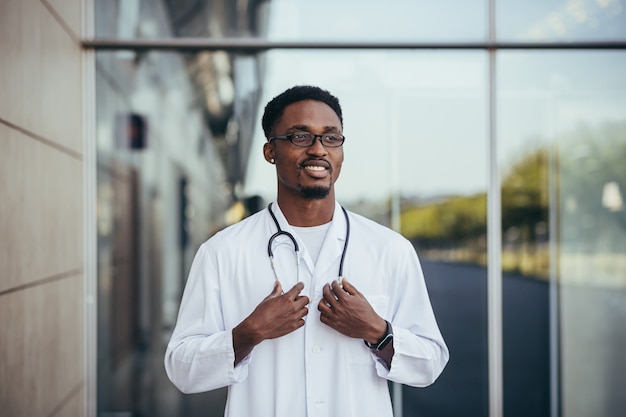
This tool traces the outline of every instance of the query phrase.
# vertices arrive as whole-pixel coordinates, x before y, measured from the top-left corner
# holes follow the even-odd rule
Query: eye
[[[304,140],[309,138],[310,136],[310,134],[306,132],[297,132],[292,134],[292,138],[296,140]]]
[[[330,143],[335,142],[341,142],[342,138],[340,135],[334,134],[328,134],[323,136],[324,140]]]

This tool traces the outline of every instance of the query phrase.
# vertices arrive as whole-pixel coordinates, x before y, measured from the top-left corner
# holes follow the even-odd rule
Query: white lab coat
[[[266,209],[218,233],[200,247],[193,262],[182,300],[177,322],[165,355],[165,368],[170,379],[184,393],[194,393],[229,386],[226,417],[292,417],[365,416],[392,417],[387,380],[414,386],[428,386],[439,376],[448,360],[449,354],[434,317],[418,258],[410,242],[400,235],[357,214],[350,213],[350,234],[343,274],[368,300],[379,315],[393,324],[395,353],[389,370],[359,339],[349,338],[321,323],[317,306],[321,298],[323,285],[336,279],[346,234],[346,223],[340,206],[336,203],[334,216],[315,267],[304,245],[287,222],[275,202],[272,208],[282,229],[295,235],[301,249],[300,280],[306,284],[302,293],[311,299],[305,326],[281,338],[264,341],[255,347],[250,355],[235,367],[231,331],[272,291],[275,279],[267,252],[268,239],[276,232],[276,226]],[[291,241],[286,236],[275,239],[273,247],[278,276],[285,292],[296,283],[296,258]]]

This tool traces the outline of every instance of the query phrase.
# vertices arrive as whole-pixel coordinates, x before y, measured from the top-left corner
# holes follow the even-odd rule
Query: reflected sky
[[[343,106],[346,160],[337,187],[339,198],[345,200],[382,199],[397,191],[403,196],[466,195],[486,191],[488,181],[488,54],[483,51],[278,50],[266,53],[261,105],[287,88],[299,84],[313,84],[329,90],[339,98]],[[504,165],[509,164],[522,153],[552,140],[558,133],[581,124],[596,125],[625,118],[626,112],[626,53],[614,51],[549,51],[502,51],[497,54],[497,127],[499,156]],[[316,2],[278,0],[270,2],[267,35],[272,40],[407,40],[413,41],[480,40],[486,26],[486,1],[448,1],[440,2],[398,0],[387,3],[368,1]],[[577,40],[626,38],[625,0],[559,0],[519,2],[502,0],[497,3],[498,36],[518,40],[561,40],[570,35]],[[259,113],[244,193],[274,199],[276,186],[274,169],[262,159],[263,138]],[[568,29],[556,38],[543,29],[559,21]]]
[[[481,41],[487,38],[488,0],[392,0],[385,2],[370,0],[346,0],[339,2],[332,0],[272,0],[269,4],[269,18],[266,37],[272,40],[389,41]],[[626,38],[626,0],[495,0],[496,37],[501,41],[617,40]]]
[[[406,196],[452,194],[470,194],[486,190],[488,152],[487,55],[481,52],[355,51],[276,51],[267,54],[267,68],[262,101],[266,103],[275,95],[295,84],[315,84],[329,90],[340,98],[345,113],[346,159],[338,187],[338,195],[347,200],[386,198],[393,189]],[[535,52],[513,51],[498,54],[498,144],[502,159],[506,164],[529,148],[550,140],[556,134],[581,124],[593,125],[623,119],[626,114],[626,54],[617,52]],[[259,194],[273,199],[275,191],[274,169],[263,160],[261,150],[264,139],[259,127],[255,135],[245,194]]]
[[[499,40],[514,41],[600,40],[614,40],[626,38],[626,0],[531,0],[527,1],[511,0],[498,0],[496,4],[497,24],[497,35]]]
[[[609,51],[565,51],[559,52],[551,51],[508,51],[498,54],[498,143],[503,164],[511,164],[521,154],[569,134],[582,126],[597,128],[609,122],[623,121],[626,117],[626,75],[623,70],[626,66],[626,53]]]
[[[487,34],[487,1],[483,0],[392,0],[383,2],[376,0],[346,0],[342,1],[328,0],[309,1],[305,0],[271,0],[270,5],[270,14],[267,33],[267,37],[272,40],[324,40],[339,41],[343,40],[378,41],[443,41],[447,40],[466,41],[471,40],[475,41],[484,40]]]
[[[338,187],[338,196],[350,200],[365,198],[375,199],[388,197],[391,190],[400,190],[405,194],[427,194],[485,189],[486,97],[485,56],[483,52],[463,53],[427,53],[378,51],[362,52],[335,51],[323,52],[299,51],[275,51],[267,55],[267,73],[262,100],[263,104],[277,94],[296,84],[313,84],[329,90],[339,98],[344,111],[345,161]],[[261,152],[264,137],[259,126],[255,136],[248,174],[246,193],[273,197],[276,190],[274,168],[263,160]]]

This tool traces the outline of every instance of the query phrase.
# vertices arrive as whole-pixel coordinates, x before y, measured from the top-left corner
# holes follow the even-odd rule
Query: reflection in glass
[[[305,0],[273,0],[269,2],[270,16],[268,23],[267,38],[272,40],[289,41],[380,41],[463,41],[484,39],[487,16],[486,8],[487,2],[482,0],[444,0],[435,2],[423,0],[394,0],[383,2],[368,0],[348,0],[344,1],[322,0],[313,2]]]
[[[443,53],[368,51],[282,52],[267,53],[265,60],[267,70],[261,102],[265,102],[294,84],[317,84],[339,97],[344,114],[345,158],[336,193],[338,200],[348,208],[398,230],[414,243],[421,259],[436,316],[444,337],[455,357],[436,383],[428,388],[403,388],[404,417],[419,416],[487,415],[488,404],[486,310],[486,182],[487,178],[486,89],[486,56],[483,52],[467,53]],[[274,199],[276,182],[274,169],[261,157],[261,146],[265,139],[258,127],[244,190],[246,194],[262,195],[266,200]],[[450,401],[450,392],[454,392],[454,401]]]
[[[502,261],[504,281],[505,416],[549,415],[549,381],[552,376],[552,391],[561,396],[551,401],[562,406],[562,416],[618,416],[626,406],[620,389],[626,384],[624,351],[626,347],[626,332],[621,324],[626,321],[626,221],[623,204],[626,174],[624,161],[626,154],[626,78],[621,70],[626,64],[626,54],[606,52],[582,53],[520,53],[508,52],[499,55],[498,90],[499,137],[501,142],[503,235]],[[552,305],[553,331],[561,330],[553,340],[553,365],[559,363],[558,375],[549,375],[548,280],[558,287],[558,305]],[[520,309],[519,315],[507,314],[507,303],[517,303]],[[515,380],[527,387],[522,393],[513,390]],[[507,356],[516,360],[507,363]]]
[[[481,41],[486,37],[487,2],[483,0],[444,0],[436,2],[421,0],[391,0],[383,3],[371,0],[346,0],[342,1],[324,0],[313,1],[301,0],[253,0],[242,2],[222,0],[127,0],[116,2],[105,0],[95,0],[96,16],[96,37],[103,38],[138,39],[183,37],[220,39],[225,38],[260,38],[278,41],[366,41],[374,42],[391,41]],[[157,24],[166,14],[171,18],[171,26],[165,27]]]
[[[250,147],[259,86],[255,58],[231,56],[219,51],[189,56],[172,53],[129,54],[124,52],[99,52],[96,57],[96,122],[98,161],[98,385],[98,413],[104,416],[112,414],[162,416],[219,416],[223,414],[225,390],[191,396],[182,395],[168,380],[163,370],[163,355],[178,309],[178,305],[191,260],[199,245],[219,229],[242,218],[246,210],[241,203],[233,205],[235,191],[245,175],[247,157]]]
[[[275,174],[261,156],[260,105],[294,84],[318,84],[340,97],[345,113],[346,159],[336,191],[340,203],[404,234],[419,251],[437,318],[453,357],[437,384],[425,389],[403,389],[404,416],[488,416],[486,260],[487,70],[485,52],[347,51],[294,51],[235,56],[219,51],[189,55],[120,51],[98,54],[96,68],[98,183],[98,412],[163,416],[221,416],[225,397],[223,390],[183,397],[164,376],[162,358],[191,258],[198,245],[218,229],[264,207],[275,195]],[[620,388],[625,386],[626,258],[625,180],[626,140],[626,55],[612,52],[497,52],[497,130],[502,198],[502,247],[505,416],[546,416],[558,406],[563,417],[619,415],[626,407]],[[482,41],[487,31],[486,1],[290,1],[95,0],[97,36],[128,39],[183,37],[255,37],[278,41]],[[498,41],[625,40],[625,0],[557,0],[527,3],[501,0],[497,6]],[[139,121],[146,140],[134,142],[134,121]],[[549,295],[558,284],[558,306]]]
[[[502,41],[529,41],[534,42],[563,41],[581,41],[626,40],[626,0],[566,0],[532,1],[498,0],[496,9],[497,13],[497,40]]]
[[[224,0],[128,0],[114,2],[108,0],[94,0],[96,37],[101,38],[140,39],[185,37],[195,38],[258,37],[262,35],[267,24],[267,7],[270,1],[254,0],[243,2]],[[164,19],[168,19],[168,25],[162,25]]]

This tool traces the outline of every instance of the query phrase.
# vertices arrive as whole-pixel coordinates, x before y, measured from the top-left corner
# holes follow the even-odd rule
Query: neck
[[[335,203],[334,193],[332,191],[329,195],[323,199],[309,199],[299,198],[295,200],[288,198],[281,197],[280,192],[277,199],[281,210],[290,225],[300,227],[310,227],[325,224],[331,221],[334,213]]]

